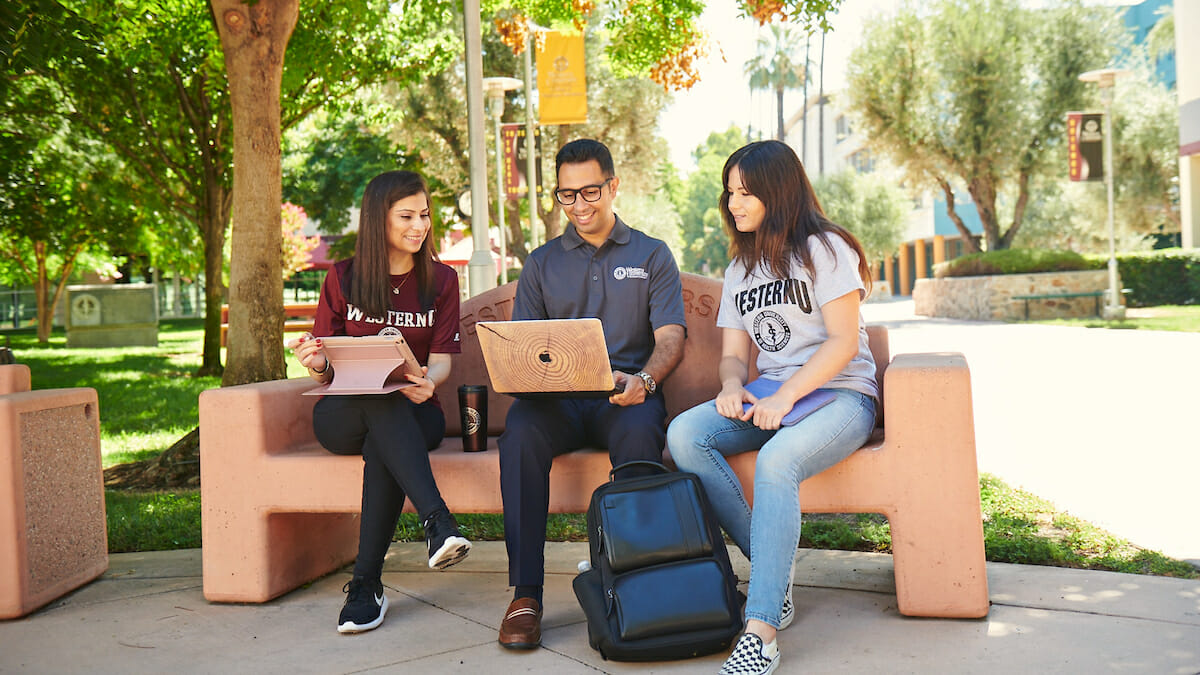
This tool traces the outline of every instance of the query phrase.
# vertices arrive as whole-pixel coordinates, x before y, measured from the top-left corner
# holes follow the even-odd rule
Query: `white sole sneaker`
[[[372,621],[365,624],[357,624],[352,621],[347,621],[338,625],[338,632],[344,634],[349,634],[363,632],[373,630],[382,624],[389,604],[386,596],[380,596],[379,601],[379,614],[377,618]]]
[[[438,550],[429,558],[428,565],[431,569],[445,569],[460,562],[467,557],[472,544],[468,540],[460,536],[451,536],[446,539]]]

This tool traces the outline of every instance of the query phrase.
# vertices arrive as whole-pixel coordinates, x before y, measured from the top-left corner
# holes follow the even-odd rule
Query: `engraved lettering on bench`
[[[700,317],[708,318],[712,314],[717,304],[716,298],[708,294],[702,294],[697,297],[694,291],[688,289],[684,289],[682,295],[685,306],[685,314],[690,315],[694,314]]]

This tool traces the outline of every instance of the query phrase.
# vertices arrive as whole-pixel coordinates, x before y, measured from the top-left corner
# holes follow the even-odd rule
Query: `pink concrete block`
[[[95,390],[87,388],[34,391],[0,395],[0,619],[20,617],[101,575],[108,567],[106,520],[100,453],[98,400]]]
[[[29,367],[23,364],[6,364],[0,366],[0,395],[29,391],[31,388],[31,380]]]

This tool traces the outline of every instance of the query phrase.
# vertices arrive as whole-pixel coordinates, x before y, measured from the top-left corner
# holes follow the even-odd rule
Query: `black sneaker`
[[[389,603],[383,592],[383,586],[379,580],[370,581],[360,576],[355,576],[344,586],[343,591],[348,594],[339,617],[338,633],[354,633],[372,630],[382,624]]]
[[[431,569],[444,569],[465,559],[471,547],[471,543],[460,534],[456,521],[449,511],[443,509],[428,517],[423,524],[428,547],[428,564]]]

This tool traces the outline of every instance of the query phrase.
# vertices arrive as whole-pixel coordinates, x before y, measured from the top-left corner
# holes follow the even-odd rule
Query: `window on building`
[[[848,157],[848,161],[857,173],[869,173],[875,171],[875,160],[869,151],[864,149],[853,153]]]

